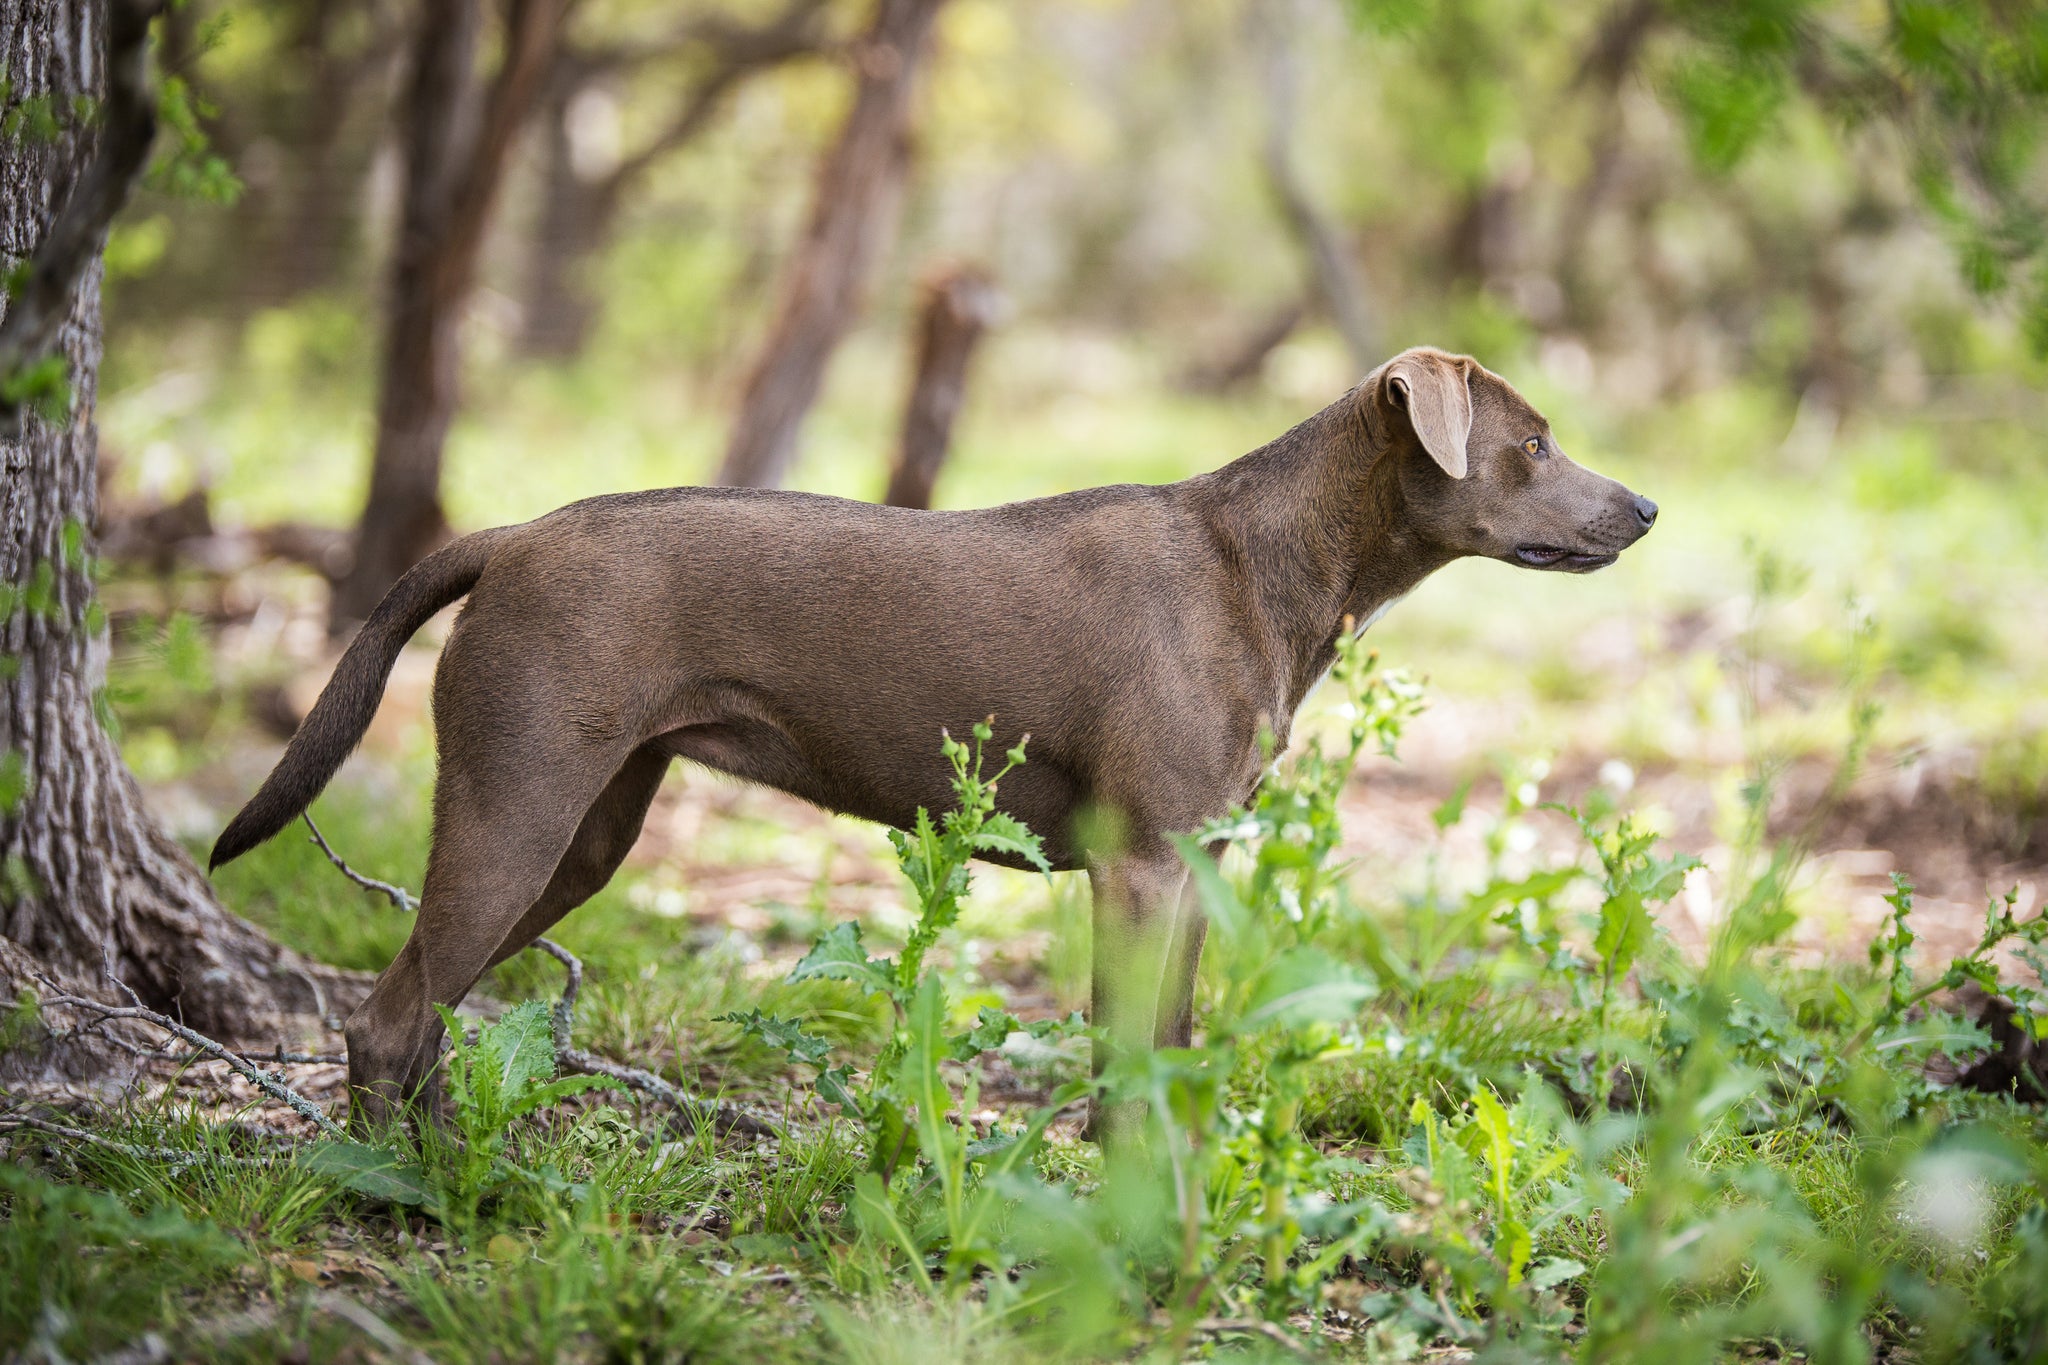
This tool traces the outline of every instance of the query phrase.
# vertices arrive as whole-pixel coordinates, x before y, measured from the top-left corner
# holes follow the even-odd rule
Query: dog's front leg
[[[1094,1070],[1099,1077],[1117,1056],[1138,1054],[1153,1048],[1177,1022],[1183,1004],[1179,980],[1187,947],[1174,930],[1187,868],[1169,845],[1143,851],[1128,851],[1088,864],[1094,903],[1093,925],[1092,1022],[1100,1031],[1094,1054]],[[1144,1119],[1142,1105],[1127,1103],[1094,1106],[1089,1131],[1098,1141],[1110,1143],[1136,1137]]]

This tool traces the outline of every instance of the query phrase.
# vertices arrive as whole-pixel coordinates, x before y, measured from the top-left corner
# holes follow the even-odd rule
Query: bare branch
[[[332,849],[317,826],[310,813],[301,816],[310,831],[310,838],[334,866],[347,878],[363,889],[386,897],[394,907],[406,912],[417,912],[419,902],[405,888],[367,876],[356,871]]]
[[[86,1130],[26,1115],[0,1115],[0,1133],[27,1130],[89,1144],[134,1160],[166,1163],[176,1171],[195,1165],[221,1163],[250,1168],[268,1167],[291,1159],[290,1154],[250,1156],[131,1144],[99,1135]]]
[[[1206,1335],[1247,1334],[1263,1336],[1297,1355],[1311,1355],[1310,1348],[1278,1324],[1272,1321],[1251,1319],[1226,1319],[1211,1317],[1197,1320],[1192,1326],[1194,1331]]]
[[[553,1027],[557,1066],[560,1071],[606,1077],[674,1105],[693,1132],[707,1118],[718,1132],[738,1132],[755,1136],[774,1135],[775,1129],[763,1120],[733,1107],[702,1102],[646,1070],[612,1062],[571,1046],[574,1008],[582,983],[583,969],[580,959],[559,944],[544,937],[530,945],[562,962],[567,974],[564,991],[553,1011]]]
[[[486,102],[464,175],[450,205],[445,223],[444,259],[460,263],[463,289],[451,292],[464,292],[509,160],[510,152],[542,87],[558,41],[566,7],[565,0],[513,0],[506,11],[503,56]]]
[[[583,965],[578,957],[557,942],[541,936],[528,947],[551,956],[563,965],[566,975],[564,991],[551,1012],[557,1068],[564,1072],[608,1077],[676,1107],[691,1127],[707,1119],[721,1132],[738,1132],[750,1135],[771,1135],[776,1131],[766,1121],[729,1106],[706,1103],[645,1070],[612,1062],[571,1046],[574,1012],[583,981]],[[313,839],[334,866],[356,884],[386,897],[395,907],[409,911],[417,910],[419,902],[408,890],[358,873],[330,847],[309,817],[305,817]]]
[[[1377,354],[1377,341],[1362,285],[1341,234],[1323,213],[1296,164],[1293,146],[1300,93],[1300,73],[1293,29],[1298,16],[1295,4],[1253,7],[1254,36],[1263,49],[1267,121],[1261,151],[1262,165],[1278,209],[1308,260],[1311,287],[1318,293],[1360,371],[1371,368]]]
[[[0,437],[14,439],[23,419],[22,394],[7,393],[23,371],[48,355],[69,312],[76,287],[98,254],[106,232],[146,164],[157,126],[155,94],[148,72],[148,31],[164,0],[113,0],[109,7],[107,64],[108,84],[97,153],[47,232],[0,324]]]
[[[258,1067],[248,1059],[178,1021],[144,1006],[131,988],[108,971],[109,980],[133,1003],[127,1007],[116,1006],[70,993],[46,976],[37,979],[47,990],[44,1003],[87,1012],[106,1020],[124,1019],[142,1021],[182,1039],[199,1054],[222,1060],[270,1097],[282,1101],[325,1133],[340,1136],[343,1131],[319,1106],[298,1093],[277,1076]]]
[[[824,51],[824,40],[812,25],[823,9],[823,0],[793,0],[777,18],[758,28],[739,28],[726,23],[708,22],[691,32],[690,40],[708,46],[716,56],[716,65],[695,88],[669,125],[646,145],[618,163],[604,181],[599,194],[614,200],[664,157],[694,139],[708,125],[728,94],[748,76],[795,58]]]
[[[545,937],[539,937],[531,946],[553,957],[565,967],[566,978],[564,989],[552,1012],[554,1046],[558,1056],[570,1052],[575,1003],[582,987],[583,969],[580,959],[560,945]]]

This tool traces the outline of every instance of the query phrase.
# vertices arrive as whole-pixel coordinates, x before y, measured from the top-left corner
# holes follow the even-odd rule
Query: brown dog
[[[1330,663],[1346,622],[1367,623],[1448,561],[1476,554],[1537,568],[1584,572],[1607,565],[1651,527],[1656,505],[1566,459],[1541,416],[1512,387],[1468,358],[1420,348],[1395,357],[1331,407],[1225,468],[1172,485],[1105,487],[984,510],[926,513],[788,492],[695,488],[591,498],[529,523],[465,536],[411,569],[372,613],[274,772],[216,843],[215,867],[274,835],[313,801],[366,730],[399,649],[436,610],[469,594],[440,661],[433,698],[439,753],[432,848],[417,925],[346,1028],[357,1117],[384,1118],[432,1081],[443,1027],[432,1005],[458,1003],[487,968],[520,950],[606,883],[634,841],[660,777],[677,756],[778,788],[831,809],[899,826],[951,804],[937,734],[995,715],[1002,747],[1029,732],[1030,762],[1002,783],[1003,806],[1042,835],[1057,867],[1088,869],[1096,896],[1094,1019],[1120,1047],[1186,1042],[1204,924],[1180,894],[1186,873],[1167,835],[1192,830],[1250,796],[1260,774],[1263,729],[1284,746],[1296,708]],[[1120,832],[1113,851],[1080,848],[1075,818],[1098,811]],[[1165,964],[1130,983],[1119,969],[1146,960]]]

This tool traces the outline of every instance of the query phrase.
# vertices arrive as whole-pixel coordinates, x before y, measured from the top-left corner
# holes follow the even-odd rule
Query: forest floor
[[[1252,924],[1218,930],[1204,964],[1200,1046],[1152,1071],[1152,1164],[1120,1174],[1080,1135],[1086,1046],[1060,1023],[1088,1001],[1089,918],[1084,880],[976,868],[957,922],[937,938],[915,989],[789,978],[840,925],[859,924],[864,953],[901,953],[928,907],[879,829],[679,765],[618,878],[555,932],[586,967],[576,1046],[772,1119],[772,1137],[683,1125],[645,1095],[594,1094],[491,1121],[481,1100],[457,1108],[464,1140],[341,1145],[214,1064],[145,1064],[133,1086],[13,1088],[0,1127],[28,1114],[84,1126],[102,1142],[14,1130],[1,1168],[0,1355],[10,1359],[1455,1360],[1510,1347],[1526,1359],[2020,1359],[2048,1345],[2048,1125],[2023,1073],[2026,1047],[1987,1031],[1981,1003],[1942,984],[1955,959],[2040,1016],[2039,932],[2007,933],[1978,955],[1989,901],[2038,928],[2048,866],[2048,500],[2037,476],[1936,461],[1912,430],[1847,431],[1825,463],[1730,458],[1771,425],[1719,399],[1673,406],[1653,426],[1567,432],[1567,445],[1651,492],[1665,508],[1658,530],[1614,569],[1587,580],[1461,564],[1406,600],[1366,643],[1425,682],[1394,759],[1368,748],[1331,790],[1334,818],[1272,823],[1226,865]],[[166,823],[201,851],[258,784],[333,666],[314,574],[252,561],[233,523],[335,519],[340,441],[297,385],[256,376],[226,416],[165,383],[109,402],[107,429],[134,469],[212,441],[225,528],[166,578],[130,566],[104,584],[117,631],[108,683],[124,751]],[[1173,477],[1218,462],[1301,415],[1272,398],[1243,403],[998,391],[969,423],[942,497],[957,506],[1106,481]],[[570,389],[537,383],[458,433],[450,480],[466,525],[526,517],[590,492],[687,479],[716,446],[702,415],[622,404],[588,461],[552,459]],[[425,863],[433,750],[428,699],[444,616],[405,651],[363,750],[314,809],[334,848],[359,870],[416,889]],[[221,870],[228,904],[312,958],[379,971],[405,939],[404,915],[345,880],[297,829]],[[536,952],[495,970],[466,1008],[470,1047],[517,1052],[514,1027],[554,1000],[562,968]],[[859,495],[880,419],[843,395],[818,430],[811,486]],[[1296,731],[1304,746],[1342,749],[1346,691],[1326,682]],[[277,1069],[305,1097],[339,1113],[344,1070],[331,1060]],[[1629,844],[1610,817],[1593,822],[1597,844],[1554,804],[1630,811],[1655,844]],[[859,1112],[822,1099],[830,1067],[846,1066]],[[2002,1091],[1980,1069],[2019,1047],[2019,1073]],[[301,1038],[241,1040],[337,1052],[316,1020]],[[1892,875],[1916,885],[1904,938]],[[1276,884],[1255,877],[1267,849],[1287,854]],[[1275,780],[1278,797],[1314,786],[1303,768]],[[888,1116],[945,1112],[911,1136]]]

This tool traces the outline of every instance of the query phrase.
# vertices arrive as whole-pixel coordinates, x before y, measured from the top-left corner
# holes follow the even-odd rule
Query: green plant
[[[918,918],[899,958],[869,958],[857,923],[829,929],[790,973],[789,981],[844,980],[889,1003],[896,1025],[864,1078],[857,1082],[849,1065],[826,1065],[832,1046],[794,1021],[754,1011],[726,1017],[748,1034],[785,1051],[790,1060],[815,1067],[820,1095],[861,1120],[868,1139],[868,1169],[857,1181],[854,1206],[862,1226],[877,1240],[901,1250],[926,1288],[932,1287],[924,1258],[938,1248],[950,1283],[964,1287],[975,1267],[1007,1268],[1008,1262],[990,1237],[1005,1203],[1001,1182],[1024,1167],[1054,1116],[1089,1090],[1084,1082],[1066,1084],[1017,1131],[974,1141],[951,1115],[957,1100],[943,1068],[970,1060],[1019,1033],[1040,1043],[1078,1030],[1078,1022],[1023,1025],[1005,1011],[984,1007],[971,1030],[949,1032],[944,986],[923,968],[927,950],[956,922],[971,881],[968,864],[977,854],[999,854],[1049,872],[1038,837],[996,806],[1000,779],[1025,760],[1026,736],[1006,753],[1003,768],[984,776],[984,747],[993,737],[992,720],[974,726],[972,747],[943,735],[940,753],[950,764],[958,806],[936,821],[921,807],[911,830],[890,832],[899,865],[917,898]],[[904,1189],[897,1173],[914,1144],[926,1177]],[[977,1082],[970,1073],[959,1109],[972,1110]]]
[[[544,1001],[525,1001],[478,1029],[474,1042],[466,1039],[461,1021],[450,1010],[439,1006],[452,1043],[443,1066],[453,1132],[428,1127],[422,1134],[420,1161],[391,1146],[337,1140],[315,1147],[307,1159],[313,1169],[364,1195],[427,1207],[445,1221],[464,1227],[474,1224],[481,1200],[506,1186],[561,1184],[556,1172],[529,1170],[507,1155],[515,1122],[569,1096],[601,1088],[624,1089],[611,1078],[582,1075],[557,1078],[552,1014]]]

